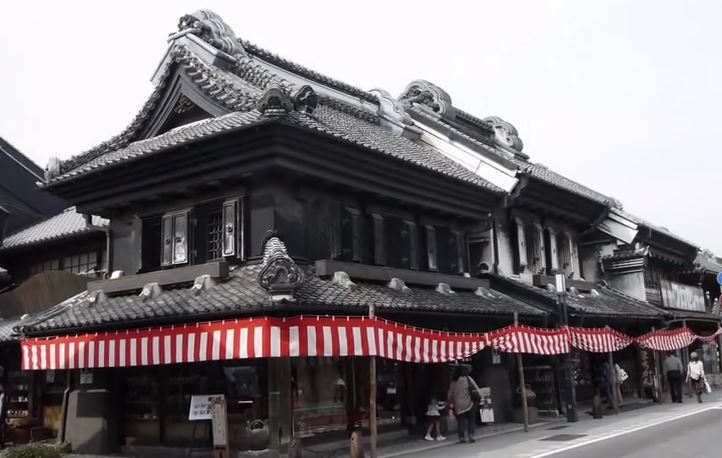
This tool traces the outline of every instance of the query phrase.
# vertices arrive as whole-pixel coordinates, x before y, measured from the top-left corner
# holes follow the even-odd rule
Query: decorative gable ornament
[[[455,119],[455,112],[450,95],[445,91],[439,87],[425,80],[415,80],[408,85],[399,98],[405,106],[421,105],[442,117],[449,119]]]
[[[55,157],[51,157],[49,160],[45,170],[45,180],[48,181],[53,179],[61,174],[61,162],[59,158]]]
[[[523,143],[519,136],[516,128],[510,123],[499,117],[493,116],[484,118],[484,121],[490,124],[494,131],[494,141],[496,145],[516,155],[519,155],[523,148]],[[528,156],[524,155],[526,160]]]
[[[310,85],[304,85],[294,93],[292,97],[293,104],[296,110],[308,114],[312,114],[315,110],[319,101],[318,95]]]
[[[292,99],[287,92],[283,89],[279,83],[274,81],[268,87],[257,103],[257,109],[264,115],[270,117],[281,116],[290,112],[294,109],[294,104]]]
[[[245,52],[234,32],[223,20],[220,16],[209,10],[198,10],[196,12],[182,16],[178,25],[179,32],[190,32],[202,39],[216,49],[232,56],[245,55]]]
[[[263,266],[258,276],[258,284],[269,293],[273,302],[286,301],[292,301],[294,291],[304,282],[304,273],[287,253],[285,243],[278,237],[271,234],[267,238],[264,244]]]

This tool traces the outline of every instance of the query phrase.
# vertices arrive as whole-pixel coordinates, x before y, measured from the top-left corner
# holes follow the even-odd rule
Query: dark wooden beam
[[[215,279],[228,277],[228,264],[224,261],[218,261],[209,263],[139,274],[124,276],[116,279],[100,280],[89,282],[87,286],[87,291],[92,292],[101,290],[107,294],[118,293],[139,290],[149,283],[157,283],[162,286],[193,282],[198,277],[204,275],[208,275]]]
[[[394,278],[399,278],[409,285],[418,285],[435,287],[440,283],[446,283],[454,289],[474,290],[478,287],[489,288],[489,279],[470,278],[431,272],[427,272],[381,266],[330,260],[317,260],[315,264],[316,272],[320,277],[332,277],[334,272],[341,271],[346,272],[353,280],[384,281],[388,281]]]

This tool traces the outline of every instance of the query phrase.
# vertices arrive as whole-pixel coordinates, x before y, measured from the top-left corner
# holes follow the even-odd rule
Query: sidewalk
[[[675,404],[669,403],[655,404],[614,415],[607,414],[601,419],[596,420],[581,411],[578,423],[569,423],[563,420],[532,429],[527,433],[516,431],[506,434],[483,438],[472,445],[451,443],[447,444],[432,444],[425,448],[419,446],[385,455],[385,450],[381,450],[381,456],[387,458],[413,455],[417,458],[428,458],[442,456],[470,458],[526,458],[539,456],[583,443],[612,437],[649,426],[659,424],[703,411],[720,407],[722,402],[722,392],[715,392],[705,397],[705,402],[701,404],[690,398],[685,398],[685,404]],[[442,453],[438,448],[447,447]]]

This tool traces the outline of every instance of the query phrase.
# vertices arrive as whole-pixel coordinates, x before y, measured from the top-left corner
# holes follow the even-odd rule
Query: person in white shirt
[[[688,363],[686,380],[691,383],[694,391],[697,395],[698,402],[702,404],[702,394],[705,390],[705,382],[706,380],[704,372],[703,363],[700,361],[696,352],[692,352],[690,355],[690,362]]]

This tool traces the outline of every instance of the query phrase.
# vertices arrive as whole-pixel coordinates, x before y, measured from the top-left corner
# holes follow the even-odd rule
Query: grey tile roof
[[[700,250],[696,259],[694,263],[696,271],[704,273],[715,274],[722,272],[722,258],[715,256],[711,251],[707,250]]]
[[[183,126],[153,138],[132,142],[152,111],[163,89],[160,85],[128,128],[118,136],[93,149],[61,163],[61,174],[49,180],[51,184],[72,179],[118,163],[136,159],[176,146],[242,127],[247,127],[267,120],[254,108],[264,89],[274,76],[249,58],[241,59],[231,71],[208,66],[184,46],[179,46],[172,55],[174,62],[178,63],[202,91],[233,112],[219,117]],[[310,116],[296,111],[284,116],[283,120],[407,161],[445,175],[471,183],[497,193],[503,193],[501,189],[464,168],[431,147],[412,141],[393,131],[382,126],[376,113],[329,97],[320,97],[320,105]],[[250,54],[321,83],[338,89],[366,101],[378,101],[372,94],[336,81],[281,58],[243,41]]]
[[[225,317],[267,313],[275,308],[266,292],[258,283],[257,276],[262,267],[259,263],[233,269],[228,278],[195,296],[189,287],[164,290],[157,298],[143,301],[136,292],[108,298],[93,304],[88,293],[84,292],[32,317],[23,325],[26,332],[35,332],[79,328],[93,329],[99,326],[136,327],[149,322],[195,321],[199,317],[212,315]],[[541,310],[515,300],[504,294],[492,291],[494,298],[478,296],[469,291],[460,291],[455,294],[445,295],[437,292],[433,289],[412,287],[410,292],[400,292],[379,284],[358,281],[356,290],[348,289],[316,276],[313,268],[306,266],[304,270],[306,279],[294,293],[295,303],[290,307],[300,314],[309,307],[317,314],[327,307],[330,313],[365,314],[369,305],[374,304],[381,315],[386,311],[451,312],[478,315],[510,315],[516,310],[521,316],[536,317],[544,315]]]
[[[576,296],[567,295],[567,304],[572,315],[577,314],[597,317],[622,318],[640,318],[651,319],[662,318],[664,311],[613,288],[599,285],[596,289],[598,296],[590,293],[581,293]],[[512,289],[504,288],[502,289],[513,296],[512,290],[522,290],[535,295],[543,301],[556,307],[556,294],[543,288],[536,287],[512,278],[492,275],[492,287],[498,282],[512,286]]]
[[[14,328],[22,323],[24,315],[23,316],[5,317],[0,318],[0,343],[5,343],[9,342],[16,341],[18,338],[14,331]]]
[[[245,51],[252,55],[256,56],[267,62],[271,63],[296,74],[303,76],[327,86],[335,88],[364,100],[376,102],[376,97],[369,92],[327,76],[296,63],[279,56],[254,44],[244,40],[239,40]]]
[[[60,182],[91,173],[99,169],[103,169],[112,165],[142,158],[152,154],[160,152],[172,147],[183,145],[219,134],[229,132],[241,128],[256,125],[267,120],[257,111],[249,112],[234,112],[215,118],[210,118],[201,120],[175,128],[163,134],[143,140],[131,143],[122,148],[104,153],[55,178],[52,182]]]
[[[401,159],[451,177],[471,183],[497,193],[503,193],[502,189],[494,185],[432,148],[397,134],[392,134],[376,120],[365,119],[327,105],[320,105],[311,116],[298,113],[291,113],[290,117],[298,123],[307,127],[379,152]]]
[[[23,229],[6,237],[0,246],[0,251],[13,249],[28,246],[79,235],[85,233],[98,231],[108,225],[108,220],[95,216],[91,216],[91,224],[88,225],[83,215],[77,213],[75,207],[70,207],[62,212],[43,221]]]
[[[619,210],[620,213],[631,221],[638,225],[646,227],[651,229],[666,236],[693,247],[699,248],[698,244],[688,240],[672,232],[665,227],[657,225],[631,213],[625,211]]]
[[[501,158],[512,163],[522,173],[527,174],[539,180],[599,203],[619,208],[620,203],[613,198],[598,192],[551,170],[546,166],[517,158],[512,154],[494,147],[484,121],[469,114],[457,109],[457,115],[460,113],[471,120],[471,124],[477,123],[480,127],[466,127],[443,118],[430,115],[425,110],[415,107],[409,108],[417,114],[433,122],[441,124],[451,132],[480,148],[492,153]]]

